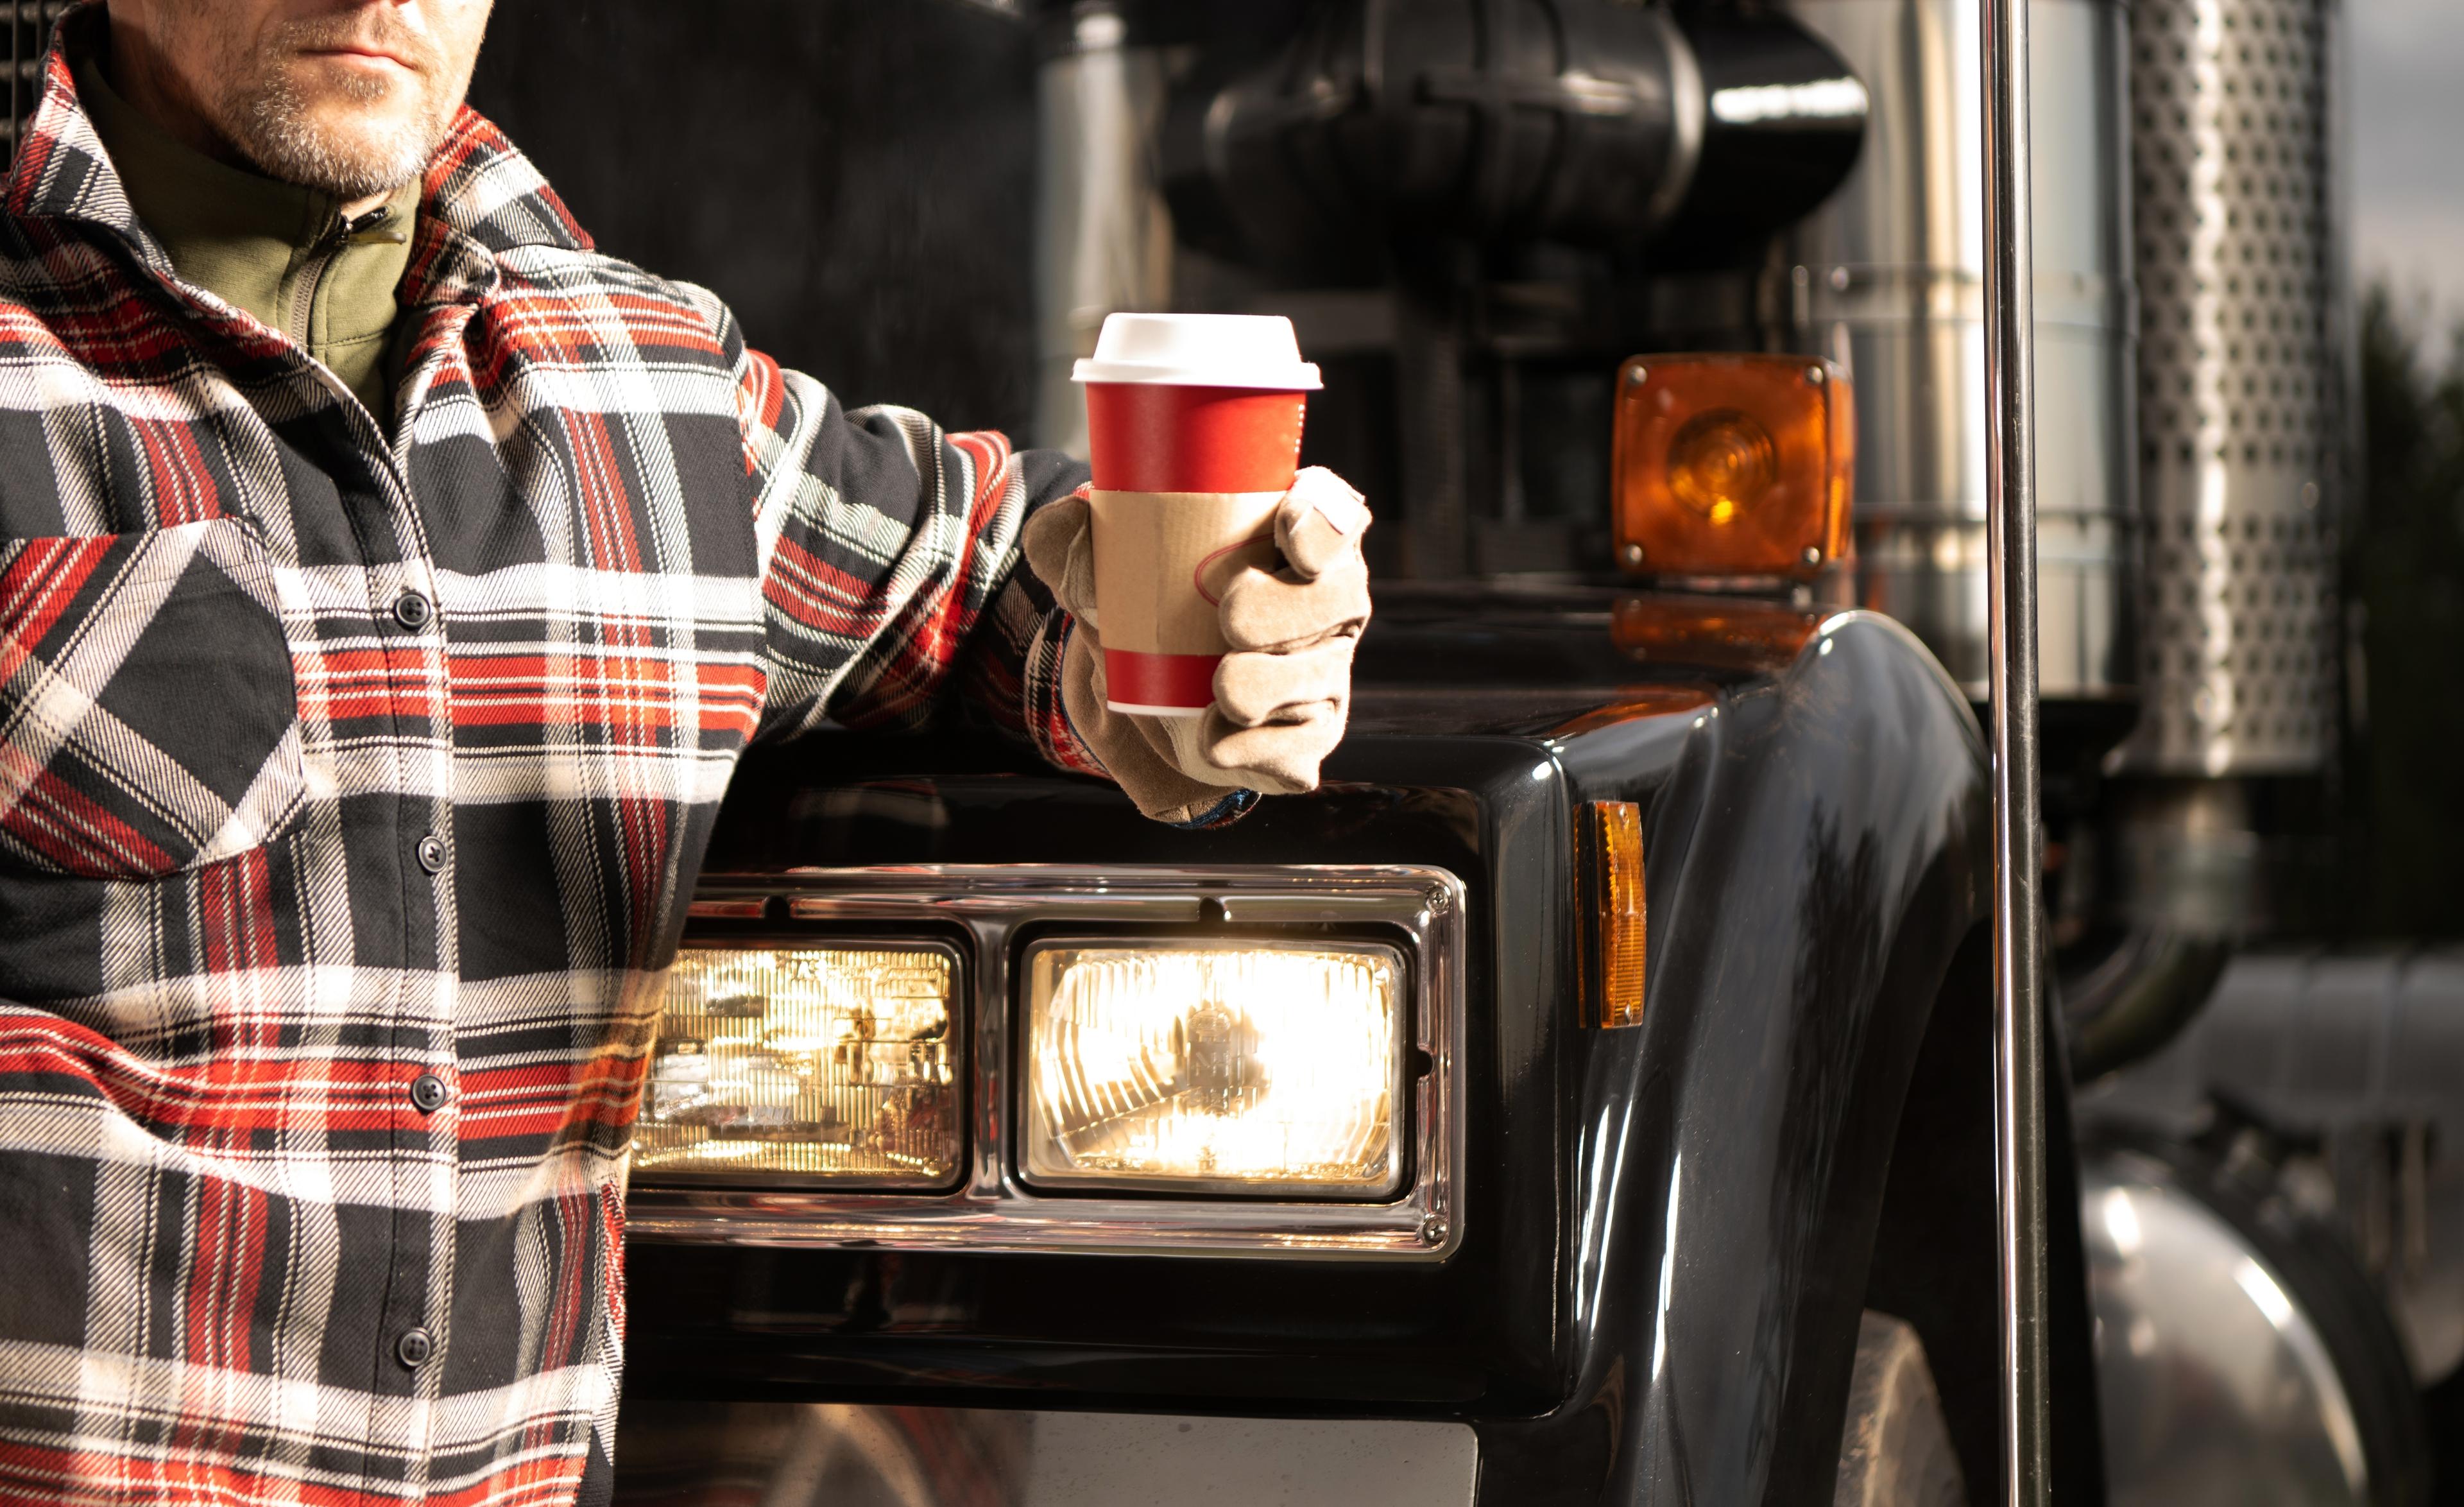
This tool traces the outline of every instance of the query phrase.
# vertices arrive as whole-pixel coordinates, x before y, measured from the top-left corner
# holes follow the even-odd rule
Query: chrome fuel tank
[[[2116,1150],[2090,1158],[2080,1179],[2099,1346],[2099,1383],[2115,1507],[2267,1503],[2365,1504],[2374,1501],[2360,1419],[2325,1336],[2277,1268],[2226,1220],[2181,1184],[2173,1168],[2152,1157]]]

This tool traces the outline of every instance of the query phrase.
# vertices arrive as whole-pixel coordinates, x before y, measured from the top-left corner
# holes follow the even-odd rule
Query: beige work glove
[[[1320,763],[1342,739],[1348,716],[1353,654],[1371,610],[1362,542],[1371,516],[1359,494],[1324,467],[1302,471],[1275,516],[1275,540],[1286,565],[1279,570],[1243,568],[1224,589],[1220,612],[1223,636],[1232,647],[1215,675],[1215,704],[1199,717],[1133,716],[1109,710],[1096,609],[1089,503],[1081,496],[1047,504],[1028,519],[1022,541],[1029,565],[1076,621],[1062,666],[1065,708],[1076,731],[1144,814],[1167,822],[1192,822],[1238,789],[1287,795],[1316,788]]]

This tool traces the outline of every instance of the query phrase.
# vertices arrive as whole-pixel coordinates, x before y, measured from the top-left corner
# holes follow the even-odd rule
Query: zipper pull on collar
[[[378,206],[358,216],[343,218],[340,226],[341,239],[350,244],[406,244],[408,238],[406,231],[394,223],[398,218],[393,206],[386,204]]]
[[[335,214],[335,225],[324,240],[335,247],[398,247],[412,238],[398,225],[394,225],[394,208],[390,205],[379,205],[363,214]]]

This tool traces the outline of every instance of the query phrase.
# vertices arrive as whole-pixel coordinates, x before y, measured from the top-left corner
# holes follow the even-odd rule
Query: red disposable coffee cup
[[[1296,477],[1308,392],[1322,386],[1317,367],[1302,362],[1290,321],[1278,317],[1129,314],[1108,318],[1094,358],[1079,363],[1074,376],[1087,387],[1091,457],[1096,608],[1106,657],[1108,705],[1117,711],[1148,715],[1197,716],[1212,704],[1214,671],[1229,648],[1220,632],[1221,588],[1243,566],[1274,565],[1273,513]]]

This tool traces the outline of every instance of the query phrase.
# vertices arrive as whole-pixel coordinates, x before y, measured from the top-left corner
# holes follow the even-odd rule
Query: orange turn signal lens
[[[1779,479],[1776,445],[1768,431],[1750,415],[1731,408],[1698,414],[1680,427],[1669,446],[1666,466],[1670,490],[1683,505],[1716,525],[1731,524],[1739,512],[1766,496]]]
[[[1643,1022],[1646,919],[1640,807],[1631,802],[1592,802],[1584,806],[1579,838],[1589,891],[1589,922],[1587,1023],[1605,1029],[1639,1027]]]
[[[1761,353],[1636,356],[1621,368],[1616,408],[1614,475],[1617,559],[1630,573],[1715,577],[1810,577],[1846,548],[1854,454],[1853,401],[1848,381],[1829,361]]]

